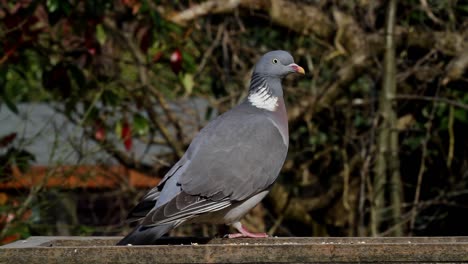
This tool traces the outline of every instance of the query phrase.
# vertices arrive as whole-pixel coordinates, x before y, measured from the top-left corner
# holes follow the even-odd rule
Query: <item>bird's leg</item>
[[[254,233],[250,232],[245,228],[244,228],[240,222],[236,222],[231,225],[236,228],[240,233],[230,234],[227,235],[228,238],[239,238],[243,237],[254,238],[264,238],[269,236],[265,233]]]

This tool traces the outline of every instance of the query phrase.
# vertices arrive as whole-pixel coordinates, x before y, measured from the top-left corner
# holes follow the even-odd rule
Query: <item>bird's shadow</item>
[[[214,239],[216,238],[212,237],[161,237],[156,241],[151,244],[156,245],[185,245],[204,244],[208,244]]]

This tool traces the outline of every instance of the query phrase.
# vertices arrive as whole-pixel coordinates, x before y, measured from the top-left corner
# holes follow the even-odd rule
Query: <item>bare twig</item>
[[[156,98],[161,107],[165,113],[169,121],[173,124],[177,134],[181,137],[182,130],[180,124],[176,120],[171,111],[165,99],[149,81],[148,71],[145,66],[146,62],[145,56],[140,51],[137,45],[134,41],[132,37],[127,34],[125,34],[118,30],[114,24],[107,20],[104,20],[104,23],[108,29],[117,34],[122,39],[134,58],[138,69],[139,78],[143,86],[148,89]],[[167,141],[169,147],[171,147],[175,154],[180,158],[183,154],[183,149],[181,144],[171,134],[167,128],[160,119],[157,114],[154,113],[153,105],[148,100],[144,100],[146,103],[146,110],[150,116],[151,120],[155,124],[165,140]]]
[[[407,100],[416,100],[429,101],[446,103],[446,104],[450,105],[463,109],[468,110],[468,105],[447,98],[441,97],[424,96],[420,95],[400,94],[396,95],[394,99]]]
[[[166,115],[167,119],[174,127],[179,141],[182,142],[183,140],[182,126],[179,121],[181,121],[177,118],[176,118],[173,112],[170,108],[168,103],[165,99],[163,95],[151,84],[148,84],[149,91],[153,94]],[[173,148],[175,152],[178,157],[181,157],[183,154],[182,148],[180,144],[176,144]],[[170,144],[172,145],[175,143],[173,142]],[[150,107],[152,106],[147,106]]]
[[[446,193],[441,193],[437,196],[432,199],[425,200],[423,201],[419,201],[416,206],[412,203],[406,203],[402,204],[403,208],[411,207],[412,209],[407,212],[401,217],[401,221],[391,226],[383,232],[378,235],[385,236],[390,235],[397,226],[401,226],[411,221],[413,213],[413,208],[418,213],[432,206],[440,206],[440,205],[461,207],[462,208],[466,208],[466,205],[462,204],[458,204],[449,200],[461,196],[466,195],[468,192],[463,184],[460,186],[455,187],[456,190]]]
[[[212,54],[215,48],[220,45],[221,39],[223,35],[225,28],[225,24],[221,24],[218,28],[215,39],[214,40],[207,50],[205,51],[201,61],[195,74],[195,76],[198,76],[203,70],[208,60]]]
[[[455,136],[454,133],[454,107],[452,106],[450,106],[449,111],[448,124],[449,144],[447,159],[446,165],[447,163],[447,168],[449,168],[451,167],[454,155]]]
[[[283,208],[278,215],[275,222],[271,228],[269,229],[267,233],[271,236],[274,234],[281,225],[285,217],[287,208],[288,208],[291,200],[291,192],[288,192],[286,203],[284,204]]]
[[[151,121],[155,124],[160,132],[174,152],[179,158],[183,156],[183,151],[181,147],[179,142],[175,141],[175,140],[171,135],[168,129],[159,118],[157,113],[155,111],[151,106],[146,106],[145,108]]]
[[[430,8],[427,2],[427,0],[420,0],[421,5],[422,9],[426,12],[427,16],[435,23],[441,25],[443,25],[443,23],[440,19],[436,17]]]
[[[426,123],[426,134],[421,144],[422,151],[421,152],[421,160],[420,167],[418,173],[416,188],[413,202],[413,206],[411,212],[410,227],[410,231],[413,232],[415,225],[418,205],[420,197],[420,193],[424,174],[426,170],[426,165],[425,161],[427,156],[427,145],[431,137],[432,129],[432,125],[436,110],[437,106],[435,102],[433,102],[432,109],[428,120]],[[439,85],[436,92],[437,96],[439,89]]]
[[[14,219],[18,219],[22,217],[30,207],[33,202],[34,202],[38,195],[43,189],[46,185],[49,179],[56,171],[58,167],[55,167],[47,172],[40,182],[33,184],[30,189],[28,195],[24,201],[21,204],[14,214],[15,215]],[[13,221],[6,221],[5,224],[0,232],[0,239],[4,238],[6,234],[10,231],[10,226],[15,222]]]
[[[404,81],[409,77],[416,73],[416,72],[420,71],[420,66],[425,62],[431,58],[436,52],[436,50],[432,49],[424,56],[420,59],[409,69],[397,75],[397,82],[400,83]]]
[[[371,154],[375,152],[375,144],[374,146],[375,139],[376,129],[378,125],[378,119],[375,115],[375,108],[373,103],[371,109],[373,118],[372,120],[372,124],[368,146],[364,147],[362,158],[364,160],[360,174],[360,186],[359,201],[358,210],[359,208],[358,230],[357,232],[359,236],[364,236],[368,233],[366,231],[365,220],[365,207],[364,209],[366,198],[366,186],[371,186],[370,181],[369,173],[373,155]],[[369,190],[368,193],[369,200],[372,200],[373,194],[371,190]]]
[[[343,185],[343,194],[342,192],[343,200],[343,206],[346,210],[350,211],[351,209],[349,202],[349,195],[350,175],[349,159],[345,149],[342,149],[341,153],[343,158]]]
[[[185,25],[189,22],[199,17],[205,16],[209,14],[214,14],[221,13],[230,12],[237,8],[241,4],[242,0],[230,0],[226,1],[206,1],[201,3],[197,5],[194,5],[187,9],[178,13],[170,14],[167,18],[172,22],[181,25]]]
[[[468,67],[468,45],[464,45],[466,46],[466,50],[465,50],[458,55],[454,57],[450,63],[448,64],[447,69],[446,75],[442,82],[443,85],[447,85],[450,82],[461,78]]]

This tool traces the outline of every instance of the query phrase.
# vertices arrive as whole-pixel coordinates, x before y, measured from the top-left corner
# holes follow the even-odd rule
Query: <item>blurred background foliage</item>
[[[217,113],[225,111],[238,103],[246,94],[252,67],[261,54],[274,49],[287,49],[307,72],[304,78],[286,78],[284,85],[290,123],[290,151],[279,180],[263,203],[246,217],[246,224],[252,228],[283,236],[467,235],[468,183],[468,85],[468,2],[459,0],[410,0],[397,2],[392,35],[386,31],[392,1],[284,0],[190,1],[105,0],[19,0],[0,0],[0,108],[12,115],[22,116],[21,104],[46,103],[69,122],[81,128],[80,137],[97,145],[94,151],[107,153],[115,163],[157,179],[182,155],[195,133]],[[124,223],[125,215],[146,191],[123,180],[112,186],[70,188],[64,181],[71,172],[88,162],[82,157],[66,171],[60,170],[64,164],[48,163],[45,177],[25,187],[2,187],[0,194],[0,239],[5,243],[21,237],[58,234],[81,235],[123,234],[130,228]],[[13,127],[7,134],[0,134],[0,181],[5,184],[14,180],[15,170],[21,176],[37,165],[35,156],[23,142],[36,138],[26,138]],[[213,227],[189,227],[176,229],[175,234],[213,235],[220,231]],[[159,150],[151,152],[151,163],[135,154],[136,143],[145,148],[157,146]],[[386,35],[394,39],[394,64],[385,56]],[[202,114],[194,113],[194,108],[180,106],[196,99],[205,102]],[[390,96],[384,92],[385,77],[396,82],[396,92]],[[63,183],[49,187],[49,175],[63,179]],[[396,70],[394,76],[385,70],[387,66]],[[9,127],[10,123],[2,121],[1,127]],[[395,141],[384,139],[394,134]],[[92,172],[87,180],[94,181]]]

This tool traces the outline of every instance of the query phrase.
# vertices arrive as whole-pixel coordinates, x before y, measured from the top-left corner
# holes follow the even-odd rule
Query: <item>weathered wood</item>
[[[31,237],[31,238],[0,247],[0,263],[26,263],[30,264],[41,263],[189,263],[340,263],[357,263],[361,262],[374,263],[411,263],[444,262],[457,263],[468,262],[468,237],[419,237],[405,238],[401,237],[389,238],[283,238],[249,239],[169,238],[160,241],[166,245],[142,246],[113,246],[120,239],[116,237]]]

